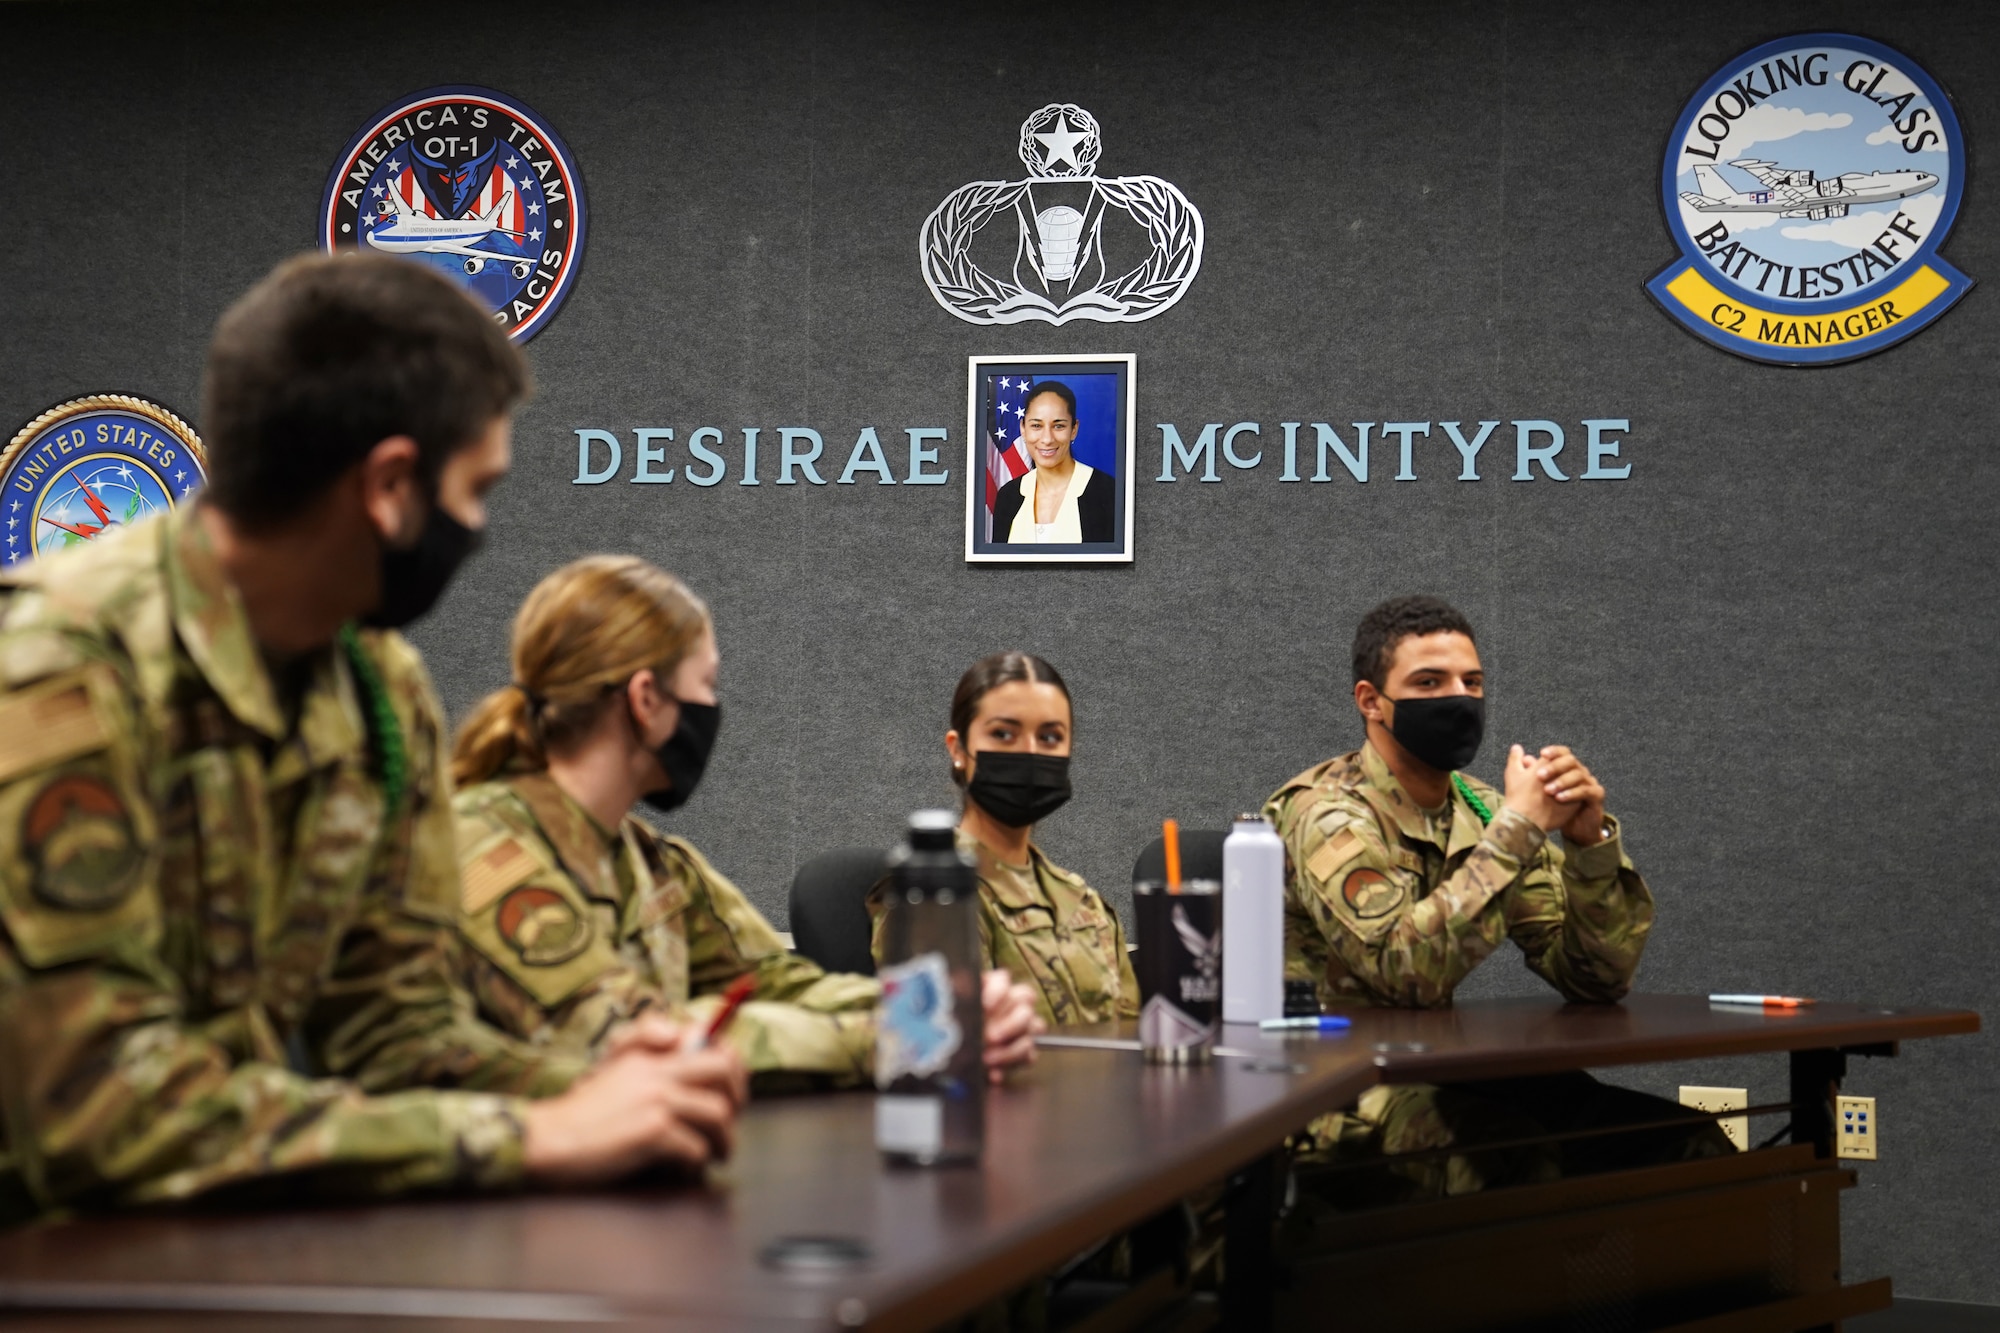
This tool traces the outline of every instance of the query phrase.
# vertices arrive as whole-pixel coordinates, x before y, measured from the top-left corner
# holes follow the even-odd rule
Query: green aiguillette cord
[[[350,623],[340,629],[339,640],[353,670],[366,715],[372,745],[379,761],[386,811],[392,813],[398,809],[407,784],[408,762],[403,733],[376,665],[366,654],[354,625]]]
[[[1455,772],[1451,775],[1452,784],[1481,820],[1482,826],[1490,825],[1492,818],[1492,811],[1459,773]]]

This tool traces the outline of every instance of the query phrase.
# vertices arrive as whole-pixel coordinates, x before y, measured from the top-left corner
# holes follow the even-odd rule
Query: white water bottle
[[[1223,1022],[1252,1023],[1284,1016],[1284,845],[1271,823],[1259,814],[1240,814],[1223,845]]]

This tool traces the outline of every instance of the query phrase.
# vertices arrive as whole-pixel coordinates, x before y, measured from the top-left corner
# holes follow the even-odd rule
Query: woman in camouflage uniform
[[[551,573],[531,593],[514,621],[513,684],[480,702],[457,737],[453,763],[463,899],[460,917],[466,983],[484,1020],[531,1042],[595,1054],[618,1025],[654,1009],[705,1021],[733,981],[751,975],[756,985],[729,1034],[763,1087],[811,1076],[847,1085],[871,1075],[877,983],[871,978],[830,973],[789,950],[745,895],[685,840],[660,834],[631,812],[641,799],[662,813],[683,804],[702,774],[721,719],[716,690],[719,655],[706,606],[676,579],[635,556],[591,556]],[[996,974],[987,985],[987,1062],[995,1070],[1033,1058],[1031,997]]]
[[[954,780],[967,793],[958,838],[960,850],[976,861],[980,884],[980,931],[986,966],[1004,969],[1035,988],[1037,1013],[1049,1024],[1068,1025],[1138,1017],[1138,989],[1119,918],[1080,876],[1055,866],[1031,840],[1034,824],[1068,801],[1072,722],[1071,700],[1061,676],[1043,659],[1018,651],[985,657],[963,675],[954,693],[945,741]],[[886,882],[870,893],[878,962],[888,904]]]

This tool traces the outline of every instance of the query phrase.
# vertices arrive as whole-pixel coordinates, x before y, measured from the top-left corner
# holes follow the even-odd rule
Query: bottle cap
[[[940,809],[927,809],[911,813],[908,822],[910,847],[917,849],[948,849],[955,846],[955,832],[958,818],[952,811]]]
[[[1268,820],[1259,812],[1249,812],[1237,815],[1234,822],[1238,824],[1246,823],[1269,824]]]

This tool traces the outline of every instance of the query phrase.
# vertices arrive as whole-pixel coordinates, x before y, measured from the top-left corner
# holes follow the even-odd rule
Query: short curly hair
[[[384,439],[404,434],[416,440],[420,473],[431,487],[448,457],[469,444],[530,393],[531,377],[521,353],[464,289],[433,267],[404,258],[348,250],[336,255],[305,255],[283,262],[220,317],[208,352],[200,426],[210,461],[206,500],[241,524],[267,531],[304,512]]]
[[[1383,689],[1396,647],[1405,639],[1443,632],[1457,632],[1477,641],[1471,625],[1461,613],[1440,598],[1426,595],[1408,595],[1384,601],[1365,615],[1357,628],[1351,655],[1355,683],[1366,680]]]

